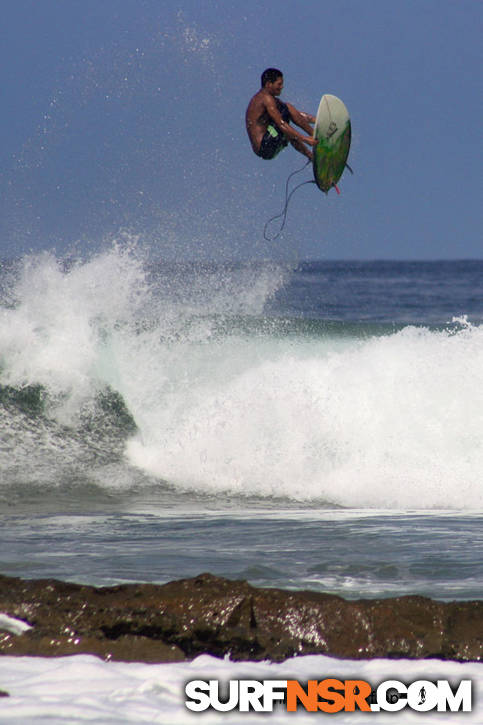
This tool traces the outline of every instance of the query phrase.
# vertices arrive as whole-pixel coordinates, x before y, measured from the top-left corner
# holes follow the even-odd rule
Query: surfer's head
[[[279,69],[273,68],[268,68],[262,73],[261,78],[261,82],[262,88],[266,88],[274,95],[279,95],[283,87],[283,73]]]

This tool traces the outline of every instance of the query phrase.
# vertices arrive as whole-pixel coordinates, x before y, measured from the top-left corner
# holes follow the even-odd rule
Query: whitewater
[[[246,579],[255,585],[327,591],[351,598],[419,593],[448,601],[482,598],[483,345],[482,262],[356,262],[176,264],[154,259],[134,245],[117,244],[87,258],[59,258],[52,252],[2,262],[0,269],[0,574],[30,578],[54,578],[101,585],[130,581],[164,582],[209,570],[216,575]],[[472,678],[477,702],[483,679],[481,664],[394,661],[348,662],[321,657],[299,658],[280,664],[239,664],[204,656],[189,664],[161,665],[106,663],[88,655],[62,659],[0,658],[0,687],[11,695],[0,700],[0,722],[192,722],[183,704],[183,685],[194,673],[230,679],[242,673],[254,678],[355,676],[371,679]],[[207,713],[202,722],[249,722],[258,715],[223,716]],[[417,722],[419,714],[378,715],[379,721]],[[456,721],[459,717],[434,713],[430,722]],[[464,722],[481,722],[479,705]],[[355,721],[364,715],[338,715],[338,722]],[[284,713],[270,716],[270,723],[286,722]]]
[[[28,429],[29,458],[35,462],[34,480],[43,473],[43,451],[74,458],[86,448],[78,433],[83,420],[98,413],[100,395],[116,397],[137,430],[125,443],[124,458],[140,470],[183,489],[319,501],[346,507],[373,508],[480,508],[483,502],[480,475],[483,465],[483,330],[460,315],[441,328],[409,324],[390,332],[382,325],[380,334],[371,334],[365,327],[310,325],[301,317],[290,320],[264,315],[265,306],[284,283],[290,272],[273,266],[177,270],[167,279],[169,270],[149,271],[128,252],[112,251],[83,264],[73,262],[67,270],[50,254],[25,259],[0,320],[2,384],[10,390],[35,392],[44,409],[37,430]],[[76,442],[69,450],[57,436],[65,425]],[[8,450],[9,466],[20,466]],[[21,445],[15,455],[25,455]]]

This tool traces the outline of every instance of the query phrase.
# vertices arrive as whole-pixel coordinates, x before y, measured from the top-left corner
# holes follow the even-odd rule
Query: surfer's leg
[[[299,111],[291,104],[287,103],[286,105],[290,114],[290,118],[292,122],[304,130],[308,135],[312,135],[313,129],[308,120],[306,114]]]
[[[290,144],[299,152],[310,160],[312,160],[313,156],[311,152],[304,143],[300,141],[297,139],[290,139]]]

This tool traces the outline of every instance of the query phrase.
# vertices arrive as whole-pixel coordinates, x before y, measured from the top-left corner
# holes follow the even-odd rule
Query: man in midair
[[[312,154],[309,148],[316,146],[317,142],[312,135],[313,131],[310,125],[315,123],[315,116],[299,111],[291,104],[282,102],[279,98],[283,88],[283,74],[279,69],[269,68],[262,73],[261,80],[261,88],[250,100],[246,113],[246,128],[253,150],[259,157],[269,160],[274,158],[290,142],[295,149],[311,160]],[[301,128],[307,135],[301,133],[290,126],[291,122]]]

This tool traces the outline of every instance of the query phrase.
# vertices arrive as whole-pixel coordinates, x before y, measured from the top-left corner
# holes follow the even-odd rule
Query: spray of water
[[[274,266],[157,268],[132,250],[116,247],[88,261],[65,265],[48,254],[24,259],[13,294],[14,303],[4,308],[0,319],[1,386],[18,391],[39,386],[43,415],[17,425],[17,469],[35,457],[37,449],[62,451],[64,471],[71,458],[81,465],[86,447],[107,450],[113,443],[100,428],[86,428],[86,420],[98,414],[100,396],[115,395],[114,415],[128,417],[132,424],[116,440],[127,464],[162,482],[202,492],[327,501],[344,506],[387,508],[479,508],[482,504],[480,476],[483,465],[483,330],[461,319],[444,331],[410,327],[394,334],[361,338],[272,334],[270,325],[245,327],[240,320],[260,319],[266,302],[284,282],[288,271]],[[44,457],[44,465],[54,467],[53,458]],[[3,424],[14,430],[13,418]]]

